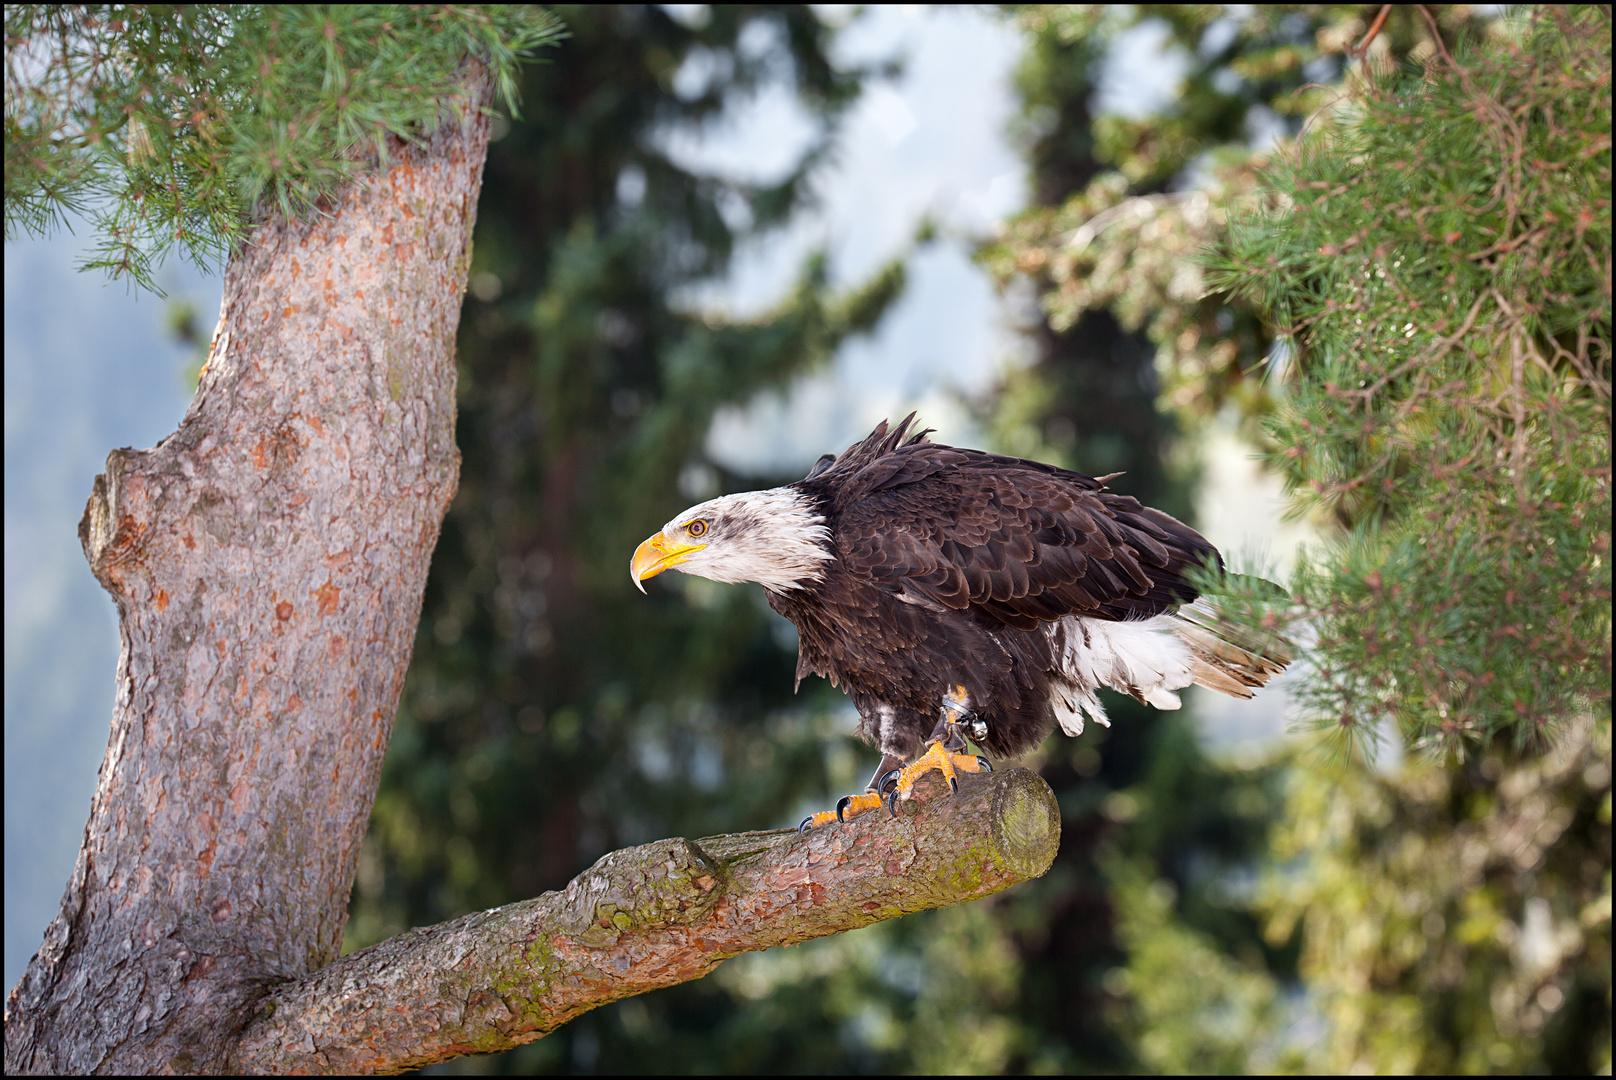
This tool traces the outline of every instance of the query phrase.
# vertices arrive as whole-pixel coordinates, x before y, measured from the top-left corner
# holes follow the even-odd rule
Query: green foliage
[[[1132,1039],[1142,1064],[1155,1073],[1174,1074],[1273,1071],[1275,1061],[1262,1059],[1280,1020],[1277,983],[1260,962],[1241,963],[1232,958],[1217,938],[1184,922],[1176,913],[1177,889],[1165,878],[1150,879],[1144,866],[1116,859],[1108,869],[1118,909],[1118,935],[1130,962],[1108,974],[1108,986],[1126,1001],[1116,1022]]]
[[[1113,1022],[1152,1071],[1460,1074],[1490,1072],[1600,1072],[1610,1064],[1610,724],[1582,721],[1547,754],[1526,758],[1491,752],[1458,769],[1416,760],[1380,773],[1358,762],[1345,767],[1288,751],[1258,765],[1225,764],[1217,781],[1260,831],[1273,830],[1261,879],[1222,876],[1224,917],[1254,916],[1272,956],[1295,956],[1301,985],[1287,989],[1272,960],[1251,954],[1239,935],[1198,913],[1171,878],[1153,877],[1147,860],[1117,851],[1104,862],[1117,899],[1119,937],[1127,951],[1127,963],[1106,974]]]
[[[1098,984],[1095,1006],[1138,1070],[1165,1072],[1275,1071],[1294,1057],[1284,1034],[1291,1015],[1279,989],[1296,980],[1294,942],[1263,940],[1261,917],[1252,910],[1264,841],[1284,803],[1285,761],[1216,762],[1201,749],[1191,721],[1171,713],[1154,726],[1143,749],[1149,762],[1127,787],[1096,791],[1093,782],[1081,791],[1097,801],[1094,813],[1104,827],[1091,859],[1105,889],[1116,949],[1092,974]],[[1099,772],[1123,778],[1122,770],[1111,766]]]
[[[1296,1053],[1296,1068],[1327,1072],[1601,1071],[1610,1060],[1609,393],[1609,16],[1593,9],[1542,9],[1482,41],[1433,55],[1422,72],[1374,67],[1311,132],[1264,171],[1264,197],[1231,215],[1226,250],[1211,264],[1215,280],[1264,313],[1290,344],[1290,375],[1266,431],[1302,509],[1329,515],[1340,536],[1305,559],[1293,583],[1295,614],[1317,638],[1300,696],[1336,752],[1296,766],[1270,854],[1269,878],[1255,903],[1270,944],[1300,939],[1300,969],[1324,1036]],[[1401,743],[1423,751],[1382,776],[1362,764],[1386,716]]]
[[[1343,87],[1344,49],[1365,45],[1373,8],[1272,5],[1240,16],[1217,7],[1024,9],[1033,161],[1084,158],[1040,171],[1039,204],[1010,222],[982,259],[1002,282],[1030,281],[1041,301],[1040,343],[1087,336],[1108,318],[1151,345],[1163,403],[1187,423],[1233,407],[1249,421],[1272,414],[1273,463],[1297,484],[1303,513],[1323,514],[1344,536],[1305,561],[1292,590],[1316,637],[1318,668],[1298,689],[1339,754],[1282,754],[1265,764],[1211,763],[1150,727],[1153,765],[1117,783],[1128,733],[1113,728],[1084,788],[1063,786],[1055,757],[1044,767],[1068,808],[1095,807],[1116,829],[1104,866],[1110,903],[1088,913],[1098,926],[1114,911],[1114,957],[1104,975],[1109,1023],[1139,1066],[1166,1071],[1597,1071],[1609,1068],[1609,29],[1604,13],[1547,9],[1518,22],[1490,22],[1458,4],[1436,9],[1440,39],[1417,7],[1394,9]],[[1119,27],[1160,18],[1188,65],[1184,91],[1158,115],[1135,120],[1089,116],[1095,63]],[[1039,363],[1009,383],[1004,411],[1031,450],[1058,443],[1050,417],[1070,376],[1041,349]],[[1364,765],[1379,719],[1390,711],[1424,753],[1381,776]],[[1226,581],[1220,602],[1258,634],[1283,628],[1268,597]],[[1252,121],[1274,120],[1301,148],[1254,154]],[[1074,443],[1086,451],[1107,420],[1095,415]],[[1068,847],[1094,819],[1067,811]],[[1028,984],[1043,976],[1037,953],[1024,948]],[[1210,246],[1242,254],[1210,263],[1197,255]],[[1061,887],[1049,878],[1016,900]]]
[[[1385,777],[1362,768],[1306,767],[1297,770],[1274,843],[1275,869],[1259,900],[1271,941],[1303,931],[1301,967],[1325,1024],[1324,1036],[1305,1050],[1300,1067],[1322,1073],[1376,1072],[1445,1074],[1609,1071],[1611,1060],[1611,738],[1609,723],[1576,723],[1550,752],[1524,760],[1492,752],[1456,769],[1416,761]]]
[[[85,264],[155,289],[150,272],[175,245],[201,266],[221,259],[260,213],[303,215],[359,171],[388,160],[388,138],[410,140],[433,130],[442,117],[468,107],[459,69],[468,54],[485,62],[502,101],[514,108],[518,65],[526,53],[564,37],[555,17],[526,4],[433,8],[403,5],[23,5],[6,7],[6,234],[45,235],[72,213],[89,216],[101,237],[96,255]]]
[[[1260,417],[1274,405],[1264,371],[1274,338],[1258,304],[1208,288],[1205,271],[1194,256],[1223,239],[1229,213],[1258,200],[1257,172],[1266,158],[1265,139],[1298,134],[1305,120],[1339,93],[1330,87],[1343,73],[1345,48],[1366,36],[1365,9],[1357,5],[1262,5],[1242,14],[1217,5],[1102,6],[1071,5],[1023,8],[1019,18],[1034,36],[1022,77],[1028,108],[1022,124],[1034,134],[1034,161],[1051,156],[1057,146],[1086,154],[1084,164],[1059,171],[1067,186],[1043,192],[1035,205],[1009,221],[979,258],[999,282],[1031,281],[1050,329],[1059,335],[1084,334],[1105,314],[1152,351],[1163,402],[1183,421],[1196,422],[1231,404],[1246,417]],[[1087,114],[1099,58],[1118,33],[1147,21],[1166,31],[1167,51],[1185,63],[1185,77],[1164,109],[1142,118]],[[1371,58],[1431,55],[1436,49],[1415,8],[1396,9],[1371,44]],[[1462,4],[1441,8],[1442,31],[1452,41],[1476,38],[1487,24]],[[1050,102],[1059,94],[1072,103],[1061,121]]]
[[[1349,749],[1370,739],[1382,715],[1394,717],[1406,742],[1460,757],[1503,739],[1516,749],[1542,750],[1556,729],[1610,696],[1609,470],[1610,318],[1610,49],[1607,17],[1589,9],[1542,13],[1524,28],[1525,40],[1462,48],[1456,58],[1373,82],[1266,172],[1271,208],[1238,216],[1213,281],[1266,309],[1296,353],[1290,394],[1267,428],[1276,448],[1270,457],[1306,510],[1327,511],[1349,531],[1301,566],[1293,588],[1318,637],[1315,677],[1305,692],[1318,721]]]
[[[995,406],[993,428],[1000,448],[1090,473],[1126,472],[1113,487],[1189,520],[1191,474],[1175,453],[1179,424],[1158,406],[1190,378],[1162,365],[1164,355],[1197,356],[1196,392],[1245,393],[1261,408],[1262,382],[1244,374],[1266,353],[1268,336],[1252,306],[1232,314],[1225,300],[1204,301],[1204,273],[1190,258],[1222,224],[1226,203],[1255,184],[1247,133],[1259,117],[1296,116],[1302,84],[1338,71],[1329,36],[1352,23],[1360,9],[1296,7],[1237,12],[1209,6],[1137,7],[1073,5],[1017,8],[1028,46],[1016,78],[1035,203],[980,252],[981,261],[1005,289],[1032,286],[1044,315],[1029,331],[1034,363],[1008,375]],[[1049,749],[1041,771],[1060,795],[1065,829],[1062,856],[1048,878],[1006,900],[1004,918],[1029,929],[1022,940],[1026,1061],[1066,1070],[1239,1068],[1249,1024],[1277,1025],[1277,1012],[1257,1006],[1264,990],[1295,978],[1293,952],[1265,945],[1247,897],[1228,894],[1226,881],[1254,878],[1270,821],[1279,808],[1272,769],[1230,769],[1208,761],[1185,719],[1109,700],[1116,724]],[[1186,77],[1157,113],[1130,119],[1095,113],[1107,53],[1120,32],[1150,19],[1164,24],[1170,49],[1186,58]],[[1165,967],[1183,950],[1191,950],[1200,979],[1162,984]],[[1218,406],[1198,398],[1176,412],[1191,419]],[[1272,1068],[1278,1052],[1249,1060]]]

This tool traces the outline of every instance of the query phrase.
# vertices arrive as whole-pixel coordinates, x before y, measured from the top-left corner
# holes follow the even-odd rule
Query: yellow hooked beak
[[[672,540],[664,532],[658,532],[638,546],[631,560],[631,577],[637,587],[644,594],[643,580],[652,577],[687,560],[692,554],[705,548],[706,544],[681,544]]]

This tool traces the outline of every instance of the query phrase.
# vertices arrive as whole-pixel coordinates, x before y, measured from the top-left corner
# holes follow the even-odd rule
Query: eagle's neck
[[[737,529],[722,567],[723,577],[711,574],[716,580],[755,581],[776,592],[786,592],[806,588],[824,578],[824,564],[833,558],[829,529],[813,498],[793,485],[725,497],[726,528]]]

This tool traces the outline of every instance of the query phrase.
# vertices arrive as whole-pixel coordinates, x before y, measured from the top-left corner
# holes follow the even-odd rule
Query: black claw
[[[989,772],[993,772],[993,766],[990,760],[985,757],[979,756],[977,759],[980,764],[979,766],[982,771]]]
[[[953,776],[949,776],[948,778],[953,794],[958,794],[959,786],[957,778]]]
[[[804,834],[808,829],[814,815],[809,815],[802,820],[797,828],[798,834]]]
[[[896,818],[898,814],[899,793],[895,790],[887,796],[885,801],[891,817]]]
[[[851,796],[844,796],[837,803],[835,809],[838,822],[846,822],[845,812],[851,801]]]
[[[895,783],[901,772],[901,769],[895,768],[888,771],[881,776],[877,782],[876,793],[879,794],[881,790],[885,789],[889,782]]]

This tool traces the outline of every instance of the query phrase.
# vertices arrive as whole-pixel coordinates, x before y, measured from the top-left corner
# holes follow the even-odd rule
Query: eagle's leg
[[[987,734],[986,723],[969,708],[969,695],[963,686],[954,686],[945,696],[938,722],[928,740],[926,750],[913,762],[898,771],[895,783],[887,793],[885,801],[890,813],[895,816],[899,802],[910,800],[915,784],[922,775],[933,770],[942,772],[954,791],[958,790],[958,772],[974,773],[993,770],[987,758],[967,753],[967,737],[981,741]]]
[[[902,759],[892,754],[885,754],[870,781],[865,794],[852,796],[844,796],[833,811],[819,812],[803,819],[798,828],[799,833],[809,829],[842,821],[883,805],[882,788],[887,779],[899,772],[903,764]]]

